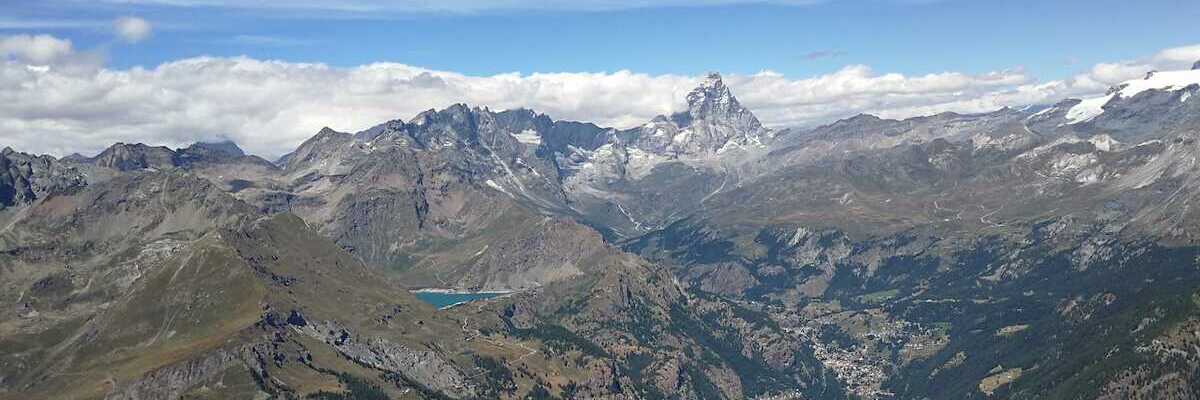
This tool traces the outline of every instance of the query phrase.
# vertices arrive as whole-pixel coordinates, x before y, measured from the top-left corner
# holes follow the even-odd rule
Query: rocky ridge
[[[718,76],[710,75],[688,97],[688,110],[627,131],[561,121],[527,110],[499,111],[456,105],[349,134],[325,129],[274,165],[253,161],[227,145],[200,145],[178,150],[121,144],[93,159],[31,158],[8,151],[8,186],[27,188],[0,239],[0,264],[11,271],[1,283],[15,306],[0,317],[4,394],[48,393],[68,375],[80,383],[78,397],[174,397],[196,394],[323,393],[516,398],[537,393],[570,398],[985,398],[1086,398],[1135,392],[1184,395],[1197,364],[1163,349],[1187,347],[1182,329],[1200,318],[1194,299],[1200,253],[1191,201],[1200,194],[1195,167],[1198,88],[1169,70],[1126,83],[1100,99],[1071,100],[1050,106],[891,120],[864,115],[810,129],[768,130],[736,100]],[[411,287],[518,290],[512,296],[436,312],[406,294]],[[91,367],[99,362],[122,366],[106,374]]]
[[[16,152],[9,148],[5,148],[0,153],[0,212],[9,207],[28,204],[53,194],[63,193],[83,187],[86,183],[84,177],[75,170],[62,166],[49,156],[35,156]]]

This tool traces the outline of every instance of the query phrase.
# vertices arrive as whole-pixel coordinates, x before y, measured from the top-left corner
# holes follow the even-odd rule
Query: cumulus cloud
[[[150,69],[68,68],[53,63],[49,68],[31,66],[33,58],[20,49],[22,56],[7,57],[0,66],[0,144],[26,151],[63,155],[76,152],[92,155],[117,140],[181,147],[195,141],[229,138],[260,155],[275,156],[287,152],[325,126],[344,131],[357,131],[390,119],[407,119],[422,111],[462,103],[498,110],[527,107],[560,119],[591,121],[605,126],[626,127],[639,125],[658,115],[684,109],[684,97],[700,77],[677,75],[652,75],[632,72],[507,74],[476,76],[393,63],[379,63],[347,68],[237,57],[231,58],[197,57],[166,63]],[[1161,68],[1175,62],[1181,49],[1169,49],[1140,61],[1102,65],[1070,79],[1040,82],[1019,69],[972,75],[952,72],[914,76],[881,72],[856,64],[828,74],[802,79],[789,78],[774,72],[726,76],[726,81],[740,100],[770,126],[814,125],[864,112],[895,118],[946,112],[978,112],[1098,94],[1125,77],[1137,78],[1147,68]],[[15,37],[2,37],[1,44]]]
[[[59,39],[49,35],[15,35],[11,36],[0,36],[0,58],[11,58],[33,64],[46,64],[62,58],[72,53],[72,45],[69,40]]]
[[[1151,58],[1150,63],[1168,67],[1168,69],[1183,68],[1192,64],[1200,59],[1200,44],[1166,49],[1157,53]]]
[[[1200,59],[1200,44],[1165,49],[1145,58],[1111,63],[1101,63],[1094,66],[1088,73],[1075,76],[1070,80],[1080,85],[1087,85],[1106,88],[1128,80],[1137,79],[1143,77],[1150,71],[1188,69],[1192,64]]]
[[[114,31],[119,38],[127,42],[132,43],[140,42],[150,36],[152,29],[151,24],[144,19],[136,17],[123,17],[116,19],[113,23]]]

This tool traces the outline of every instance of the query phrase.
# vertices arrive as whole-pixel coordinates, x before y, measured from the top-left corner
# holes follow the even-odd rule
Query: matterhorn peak
[[[709,72],[699,86],[694,89],[687,95],[688,111],[693,119],[706,119],[713,116],[720,116],[735,113],[747,112],[738,102],[729,89],[724,83],[720,74],[715,72]]]
[[[748,146],[761,146],[771,134],[750,111],[741,105],[723,81],[720,74],[713,72],[706,75],[695,88],[686,95],[688,110],[672,114],[669,118],[659,117],[646,127],[637,143],[638,147],[651,153],[694,156],[721,153],[727,149]]]
[[[704,80],[701,85],[701,87],[724,87],[722,77],[719,72],[712,71],[707,73]]]
[[[750,110],[743,107],[723,81],[721,75],[716,72],[709,72],[701,83],[687,95],[688,109],[687,113],[691,123],[700,120],[714,122],[718,121],[734,125],[743,133],[755,133],[762,128],[761,124]]]

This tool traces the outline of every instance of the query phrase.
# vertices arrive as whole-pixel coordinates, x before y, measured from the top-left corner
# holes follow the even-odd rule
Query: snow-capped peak
[[[1142,92],[1155,89],[1162,90],[1179,90],[1193,84],[1200,84],[1200,70],[1196,69],[1191,70],[1167,71],[1148,73],[1144,79],[1127,81],[1118,86],[1117,94],[1123,98],[1130,98]]]
[[[741,106],[730,90],[724,83],[721,76],[714,72],[708,74],[701,83],[687,95],[688,113],[692,119],[706,120],[719,118],[738,117],[747,117],[747,122],[751,122],[756,125],[760,125],[756,117],[748,110]]]
[[[634,146],[650,153],[677,156],[695,156],[716,154],[732,147],[759,146],[769,137],[770,131],[764,127],[751,111],[742,106],[727,87],[718,73],[710,73],[686,96],[688,107],[687,111],[673,114],[669,118],[659,117],[639,129],[638,139],[634,140]]]
[[[717,72],[709,72],[702,81],[700,85],[695,90],[723,88],[724,84],[721,75]]]
[[[1104,112],[1103,106],[1117,98],[1128,99],[1148,90],[1166,90],[1171,91],[1183,89],[1191,85],[1200,84],[1200,70],[1194,67],[1190,70],[1166,71],[1154,71],[1147,73],[1144,78],[1124,82],[1116,86],[1103,96],[1085,99],[1068,110],[1066,117],[1069,124],[1073,124],[1088,121],[1100,115]]]

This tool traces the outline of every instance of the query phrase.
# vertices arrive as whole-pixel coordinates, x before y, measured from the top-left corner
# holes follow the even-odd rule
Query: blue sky
[[[1099,95],[1120,82],[1143,77],[1147,71],[1188,68],[1200,55],[1200,1],[1192,0],[976,0],[346,0],[335,2],[317,0],[0,0],[0,146],[60,155],[78,152],[92,155],[115,141],[182,146],[198,140],[233,139],[255,154],[282,155],[323,127],[353,132],[392,119],[407,119],[422,111],[462,103],[494,109],[531,108],[555,118],[594,122],[604,126],[631,127],[684,108],[684,97],[706,71],[720,71],[738,99],[769,127],[811,127],[862,113],[897,119],[943,112],[976,113]]]
[[[694,75],[709,70],[747,74],[767,69],[795,77],[827,73],[849,64],[866,64],[883,71],[915,74],[951,71],[974,73],[1022,67],[1042,79],[1057,79],[1084,70],[1099,62],[1131,58],[1164,48],[1189,44],[1200,38],[1200,2],[1186,0],[1066,0],[1042,1],[894,0],[832,1],[795,5],[749,2],[690,7],[626,6],[626,2],[581,0],[579,5],[540,9],[535,1],[507,0],[503,6],[467,1],[438,10],[423,10],[409,2],[361,2],[363,11],[347,11],[306,1],[256,1],[252,7],[172,4],[205,4],[205,0],[178,0],[115,2],[56,1],[7,1],[0,25],[10,32],[38,31],[72,39],[78,47],[91,47],[112,39],[102,27],[114,17],[133,15],[155,24],[154,37],[135,46],[119,45],[111,47],[111,66],[153,65],[171,60],[200,55],[251,57],[347,66],[386,61],[472,74],[629,70],[653,74],[673,73]],[[27,29],[41,22],[46,28]]]

